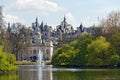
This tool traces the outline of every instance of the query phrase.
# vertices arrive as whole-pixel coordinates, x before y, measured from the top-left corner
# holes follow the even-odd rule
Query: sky
[[[116,11],[120,10],[120,0],[0,0],[0,5],[3,6],[3,11],[4,19],[6,23],[11,22],[11,23],[20,22],[23,24],[25,24],[27,26],[31,26],[32,22],[35,22],[35,18],[37,17],[39,21],[39,23],[44,22],[44,24],[47,24],[54,27],[60,24],[64,17],[65,16],[68,23],[72,25],[74,28],[78,27],[82,22],[83,26],[88,27],[94,25],[98,25],[100,21],[102,18],[106,18],[109,13],[114,10],[115,11]]]

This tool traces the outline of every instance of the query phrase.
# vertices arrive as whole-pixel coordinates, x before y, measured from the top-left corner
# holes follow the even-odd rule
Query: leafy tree
[[[82,34],[82,36],[81,34],[79,38],[78,36],[78,39],[71,42],[70,45],[66,44],[62,45],[62,47],[58,48],[55,54],[53,55],[52,62],[53,65],[72,65],[75,66],[73,65],[78,66],[84,66],[86,62],[86,61],[85,57],[87,53],[86,49],[87,51],[87,45],[91,43],[92,39],[92,36],[88,34]]]
[[[14,55],[9,53],[7,53],[3,51],[3,47],[1,45],[0,48],[0,71],[4,71],[2,72],[6,71],[15,70],[18,68],[14,65],[16,60]],[[9,56],[9,57],[8,58],[8,56]]]
[[[15,64],[16,60],[16,59],[15,55],[10,53],[6,53],[7,59],[8,60],[10,64]]]
[[[87,54],[87,48],[88,44],[90,44],[93,38],[90,34],[83,34],[79,36],[77,40],[73,41],[70,45],[74,47],[75,51],[77,48],[78,52],[77,52],[75,57],[74,60],[76,64],[76,65],[83,66],[85,65],[86,61],[85,57]]]
[[[120,32],[115,34],[114,34],[109,41],[110,41],[110,42],[114,48],[117,54],[120,56]]]
[[[115,53],[113,50],[112,52],[111,45],[108,41],[107,42],[105,38],[101,36],[102,37],[98,37],[96,40],[92,41],[92,43],[88,45],[87,49],[88,51],[88,55],[86,56],[87,58],[88,64],[86,65],[93,66],[104,66],[108,65],[106,66],[111,65],[111,61],[115,62],[114,63],[113,65],[116,65],[117,64],[119,60],[119,56],[116,54]]]
[[[71,65],[73,62],[72,61],[75,56],[76,50],[75,52],[74,48],[66,44],[62,45],[62,47],[58,49],[56,53],[53,55],[52,62],[53,65]]]
[[[113,56],[112,54],[110,61],[110,65],[114,66],[118,66],[120,62],[120,56],[116,54],[114,54]]]

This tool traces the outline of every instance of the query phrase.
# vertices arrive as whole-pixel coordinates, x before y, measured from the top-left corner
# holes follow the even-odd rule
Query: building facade
[[[53,54],[55,50],[53,50],[57,48],[55,47],[59,45],[59,40],[71,39],[72,36],[72,39],[76,39],[74,38],[76,37],[80,34],[84,32],[85,32],[85,28],[83,27],[82,22],[79,27],[78,26],[76,30],[75,30],[72,25],[68,23],[65,17],[64,17],[60,24],[56,26],[57,27],[53,29],[52,26],[50,26],[46,24],[45,25],[43,21],[40,23],[39,24],[37,17],[35,21],[35,23],[34,21],[29,29],[29,37],[28,35],[29,40],[27,39],[29,44],[27,49],[25,49],[27,50],[23,52],[19,52],[18,56],[17,54],[18,60],[23,60],[36,61],[40,58],[38,56],[41,51],[42,56],[43,54],[42,58],[44,61],[47,60],[51,61],[52,57]],[[9,25],[8,25],[9,27],[11,26]]]
[[[28,48],[28,53],[29,54],[25,55],[26,59],[29,59],[33,61],[36,61],[38,58],[39,51],[41,51],[43,55],[43,60],[51,60],[52,58],[54,45],[58,44],[58,40],[62,40],[69,37],[75,37],[83,32],[84,32],[84,28],[82,24],[81,23],[79,27],[77,27],[77,31],[76,29],[75,31],[72,25],[67,23],[66,19],[64,16],[63,21],[61,21],[60,25],[56,26],[57,27],[53,30],[51,26],[48,26],[46,23],[45,26],[42,20],[41,24],[38,23],[38,19],[36,17],[36,20],[33,24],[32,22],[32,27],[30,29],[30,46]]]
[[[36,17],[36,21],[33,23],[32,24],[32,28],[30,30],[30,46],[28,48],[28,55],[27,53],[26,58],[31,60],[34,61],[38,60],[38,56],[39,52],[43,55],[43,58],[41,59],[46,60],[51,60],[52,59],[53,49],[53,44],[51,39],[50,41],[50,34],[48,33],[52,32],[50,30],[50,26],[44,25],[44,27],[42,22],[40,26]]]

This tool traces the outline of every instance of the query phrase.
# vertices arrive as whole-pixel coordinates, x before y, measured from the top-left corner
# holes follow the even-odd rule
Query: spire
[[[66,22],[66,18],[64,14],[64,22]]]
[[[42,20],[40,27],[41,33],[43,32],[44,24]]]
[[[38,18],[36,16],[36,23],[38,23]]]
[[[43,26],[44,22],[43,24],[43,20],[41,23],[41,26]]]
[[[36,17],[35,25],[37,25],[34,27],[38,27],[38,18]]]
[[[80,27],[79,27],[81,31],[82,33],[83,31],[83,26],[81,21]]]
[[[7,31],[9,34],[11,32],[10,23],[9,21]]]

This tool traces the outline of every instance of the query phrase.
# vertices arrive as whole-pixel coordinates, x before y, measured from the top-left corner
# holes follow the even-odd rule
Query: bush
[[[1,45],[0,47],[0,71],[4,71],[2,72],[7,71],[16,70],[17,68],[18,67],[14,65],[16,60],[14,55],[9,53],[7,53],[3,51],[3,47]]]

